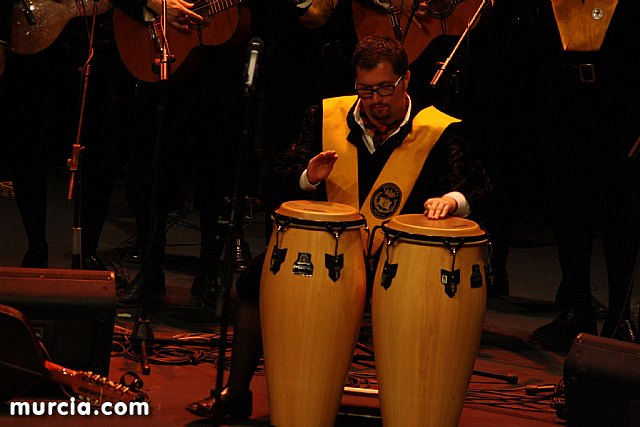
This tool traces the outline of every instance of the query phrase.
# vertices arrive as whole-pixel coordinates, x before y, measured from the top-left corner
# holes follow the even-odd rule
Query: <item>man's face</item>
[[[403,118],[405,113],[406,99],[406,90],[409,80],[411,74],[407,71],[393,91],[393,93],[387,96],[382,96],[375,92],[368,98],[361,96],[361,105],[367,116],[379,125],[386,125]],[[394,73],[391,64],[387,62],[379,63],[373,70],[356,69],[356,89],[378,89],[384,86],[391,87],[397,82],[400,76]]]

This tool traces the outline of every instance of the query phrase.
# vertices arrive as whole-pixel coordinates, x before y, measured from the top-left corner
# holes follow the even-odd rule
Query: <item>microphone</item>
[[[258,71],[260,59],[263,51],[263,43],[262,39],[255,37],[250,40],[247,50],[247,60],[245,65],[244,84],[245,94],[250,93],[254,89]]]

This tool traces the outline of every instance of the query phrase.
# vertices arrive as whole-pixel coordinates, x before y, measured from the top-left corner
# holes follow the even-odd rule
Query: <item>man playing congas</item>
[[[400,44],[391,38],[379,36],[362,38],[352,56],[356,95],[326,99],[322,104],[309,108],[304,120],[300,137],[281,160],[288,163],[284,169],[289,171],[283,178],[284,182],[303,190],[309,198],[323,199],[355,207],[366,219],[368,228],[372,230],[384,221],[403,213],[423,213],[428,219],[437,220],[448,216],[469,217],[472,211],[476,215],[490,186],[480,164],[470,158],[468,146],[459,135],[459,121],[432,107],[419,111],[413,105],[407,91],[410,75],[406,53]],[[250,416],[252,409],[250,383],[262,351],[258,302],[263,255],[255,259],[236,284],[238,295],[241,300],[236,316],[231,372],[226,387],[220,391],[214,391],[206,398],[188,405],[187,410],[201,416],[218,418]],[[373,239],[365,245],[370,259],[375,260],[383,239],[380,233],[372,233]],[[369,276],[373,276],[376,267],[374,261]]]

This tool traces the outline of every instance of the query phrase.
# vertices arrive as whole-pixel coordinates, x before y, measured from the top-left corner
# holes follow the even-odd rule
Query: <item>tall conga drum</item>
[[[271,424],[278,427],[334,426],[346,378],[349,371],[362,319],[366,289],[366,279],[361,231],[365,225],[365,220],[355,208],[336,203],[307,201],[290,201],[282,204],[273,214],[274,229],[265,258],[260,286],[260,310]]]
[[[429,220],[422,214],[396,216],[382,226],[385,238],[374,282],[372,305],[373,342],[381,412],[384,427],[429,426],[440,427],[457,426],[480,342],[486,309],[486,283],[483,246],[489,242],[487,236],[475,222],[460,218]]]

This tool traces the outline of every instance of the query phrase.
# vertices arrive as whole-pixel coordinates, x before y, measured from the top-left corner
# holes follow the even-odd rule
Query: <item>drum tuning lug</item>
[[[472,264],[472,273],[470,279],[471,288],[481,288],[483,283],[482,275],[481,272],[480,265],[476,264]]]
[[[329,276],[334,283],[340,278],[340,274],[344,264],[343,258],[343,254],[335,255],[336,256],[329,254],[325,254],[325,266],[329,272]]]
[[[389,264],[388,261],[385,261],[381,278],[381,285],[387,290],[391,285],[392,280],[395,278],[397,272],[398,264]]]
[[[460,282],[460,270],[458,269],[451,271],[441,269],[441,282],[444,286],[445,293],[451,298],[454,297],[457,291],[457,287]]]
[[[283,263],[286,257],[287,249],[283,248],[274,247],[271,258],[270,263],[270,271],[275,275],[280,269],[281,264]]]

